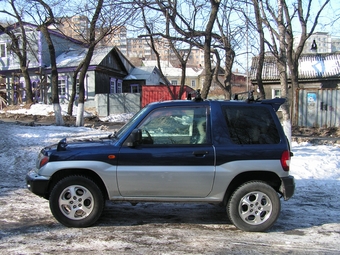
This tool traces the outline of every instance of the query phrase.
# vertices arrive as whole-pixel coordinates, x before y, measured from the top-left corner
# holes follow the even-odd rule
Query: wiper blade
[[[108,137],[109,139],[116,138],[117,138],[117,133],[115,130],[114,133],[109,134]]]

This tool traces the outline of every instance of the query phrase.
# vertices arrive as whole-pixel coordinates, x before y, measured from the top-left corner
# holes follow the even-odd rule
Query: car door
[[[214,160],[214,151],[210,137],[210,129],[208,125],[208,106],[203,106],[167,107],[155,109],[144,118],[144,119],[138,127],[142,132],[142,141],[140,145],[133,147],[123,146],[120,151],[117,172],[117,179],[120,194],[125,197],[204,197],[208,195],[212,188],[215,173]]]

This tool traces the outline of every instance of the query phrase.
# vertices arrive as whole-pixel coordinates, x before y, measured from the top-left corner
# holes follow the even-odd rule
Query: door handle
[[[202,151],[194,151],[193,154],[194,155],[197,157],[203,157],[207,154],[209,154],[209,152],[208,151],[204,151],[200,150]]]

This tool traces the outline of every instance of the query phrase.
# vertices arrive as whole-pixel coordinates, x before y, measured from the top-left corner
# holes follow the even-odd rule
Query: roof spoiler
[[[270,99],[260,100],[261,104],[270,104],[276,112],[280,107],[280,106],[286,102],[286,99],[284,98],[273,98],[275,99]]]
[[[194,101],[199,102],[203,101],[203,98],[201,97],[201,93],[200,89],[195,90],[197,91],[189,92],[187,96],[187,100],[192,100],[192,94],[195,94],[195,96],[193,100]]]

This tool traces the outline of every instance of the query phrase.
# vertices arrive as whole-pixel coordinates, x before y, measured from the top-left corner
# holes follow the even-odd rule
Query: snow
[[[141,203],[135,206],[126,203],[116,204],[109,201],[101,219],[96,226],[84,229],[67,228],[58,223],[50,213],[47,200],[38,197],[27,190],[24,179],[27,172],[35,166],[35,159],[40,149],[65,137],[83,137],[88,136],[101,137],[113,132],[109,131],[79,127],[38,126],[34,127],[0,122],[0,185],[0,252],[6,254],[77,254],[81,253],[88,254],[98,253],[105,254],[225,254],[340,254],[340,149],[339,145],[314,145],[307,143],[292,143],[293,154],[290,173],[296,178],[296,192],[291,200],[281,202],[281,214],[276,224],[266,233],[248,233],[237,230],[225,217],[225,210],[211,205],[156,203]],[[25,109],[17,110],[17,113],[30,114],[49,114],[53,110],[44,105],[33,105],[30,110]],[[109,121],[126,121],[132,115],[124,114],[119,116],[110,116]]]

